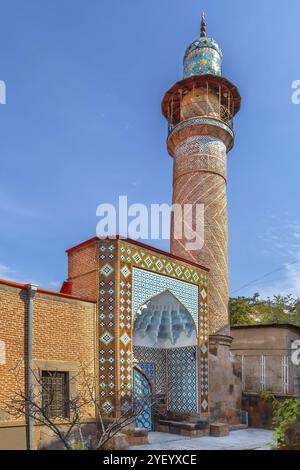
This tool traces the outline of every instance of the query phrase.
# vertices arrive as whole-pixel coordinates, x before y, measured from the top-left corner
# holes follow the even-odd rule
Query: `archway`
[[[139,368],[146,374],[153,384],[156,393],[160,398],[160,402],[165,412],[180,413],[197,413],[198,409],[197,404],[198,389],[197,382],[197,330],[194,320],[188,310],[170,291],[166,290],[147,301],[139,310],[135,319],[133,335],[133,349],[135,361]]]
[[[149,381],[146,375],[143,371],[136,367],[134,367],[133,372],[133,386],[134,398],[137,407],[142,408],[143,411],[136,417],[135,422],[135,426],[138,428],[143,428],[152,431],[152,414],[151,391],[151,386]]]

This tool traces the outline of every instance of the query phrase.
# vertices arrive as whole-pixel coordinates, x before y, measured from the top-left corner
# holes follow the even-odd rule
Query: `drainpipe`
[[[33,327],[33,300],[37,291],[37,286],[33,284],[26,285],[28,297],[28,305],[27,328],[27,385],[28,405],[27,414],[28,412],[27,421],[28,425],[27,440],[27,446],[28,450],[34,450],[34,432],[33,427],[34,423],[31,414],[33,394],[33,384],[32,349]]]

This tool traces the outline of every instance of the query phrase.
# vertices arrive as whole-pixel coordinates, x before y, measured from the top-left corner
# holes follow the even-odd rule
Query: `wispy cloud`
[[[25,275],[21,273],[16,272],[15,270],[8,266],[4,264],[0,263],[0,279],[2,279],[11,281],[23,284],[31,283],[43,288],[54,291],[58,291],[63,281],[54,280],[47,282],[41,283],[36,279],[35,279],[29,275]]]
[[[15,270],[8,266],[0,263],[0,279],[10,280],[11,281],[21,283],[32,283],[38,285],[39,285],[38,281],[34,279],[29,276],[25,276],[16,272]]]
[[[7,276],[9,276],[13,274],[13,271],[7,266],[3,264],[0,264],[0,278],[7,278]]]
[[[296,297],[300,297],[300,222],[296,220],[291,221],[286,219],[284,223],[280,220],[277,224],[271,226],[264,239],[268,245],[269,254],[274,254],[279,260],[282,260],[282,265],[278,267],[278,271],[254,285],[250,288],[257,290],[263,298],[271,297],[275,294],[280,294],[284,295],[291,294]]]
[[[61,285],[61,281],[50,281],[49,285],[51,289],[58,289]]]

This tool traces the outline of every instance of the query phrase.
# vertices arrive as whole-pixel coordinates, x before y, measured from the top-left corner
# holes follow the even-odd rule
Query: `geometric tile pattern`
[[[145,249],[120,239],[119,244],[119,256],[120,310],[119,334],[121,338],[125,332],[129,337],[132,333],[133,323],[134,320],[132,311],[135,300],[136,291],[133,290],[134,276],[134,272],[136,268],[145,270],[159,275],[167,276],[170,278],[187,282],[197,287],[198,291],[198,333],[197,364],[201,363],[201,358],[208,361],[208,322],[207,289],[207,274],[202,270],[162,254],[158,254],[150,250]],[[121,397],[131,397],[133,384],[129,375],[124,374],[120,381]],[[125,360],[132,361],[132,343],[130,342],[125,346],[120,341],[120,353]],[[199,412],[204,413],[208,413],[207,404],[207,395],[204,396],[198,395],[199,407]],[[198,367],[198,389],[201,390],[201,384],[207,381],[206,369]],[[207,348],[205,352],[200,349],[203,343]],[[165,282],[164,277],[161,282]]]
[[[137,364],[141,369],[145,371],[146,375],[150,378],[155,386],[156,392],[162,392],[162,393],[166,391],[166,350],[162,349],[145,347],[134,346],[133,350],[134,352],[134,356],[137,362]]]
[[[167,289],[174,294],[181,303],[187,308],[194,320],[197,328],[198,326],[198,311],[199,307],[198,302],[198,285],[189,283],[160,274],[153,273],[140,268],[133,268],[133,314],[136,315],[138,309],[148,300],[152,297],[166,290]]]
[[[175,412],[192,412],[197,413],[198,405],[198,391],[196,361],[196,353],[197,349],[196,346],[162,349],[134,346],[134,356],[138,363],[137,365],[142,369],[151,380],[155,387],[156,392],[164,393],[168,393],[168,410]]]
[[[154,295],[168,289],[186,306],[197,324],[198,332],[198,346],[197,350],[198,364],[204,364],[198,371],[198,390],[207,378],[208,338],[207,273],[201,269],[167,256],[124,240],[100,240],[99,245],[99,296],[98,300],[99,322],[99,389],[101,404],[101,411],[105,414],[112,415],[116,410],[116,400],[121,400],[121,406],[127,407],[132,401],[133,389],[133,352],[132,335],[134,316],[137,307]],[[144,358],[140,358],[140,350],[135,348],[135,359],[142,369],[146,363],[153,364],[152,373],[150,366],[145,372],[152,381],[151,373],[154,374],[157,389],[163,391],[165,387],[166,356],[165,351],[155,350],[155,360],[144,352]],[[208,398],[207,394],[199,397],[199,412],[204,413],[208,412],[206,403]],[[145,286],[141,286],[141,282],[147,284],[147,292]]]
[[[151,390],[150,385],[147,379],[143,373],[138,370],[139,369],[134,368],[133,373],[133,380],[134,398],[137,402],[137,406],[143,409],[142,413],[137,416],[135,420],[135,426],[138,428],[142,428],[146,429],[150,431],[152,428],[152,417],[151,396],[150,398]]]
[[[145,374],[148,378],[154,385],[155,381],[155,363],[137,363],[136,366],[138,366]]]
[[[201,47],[203,48],[197,50],[202,52],[194,51],[188,55],[185,59],[184,66],[184,78],[187,78],[191,76],[198,75],[208,74],[217,75],[217,76],[221,75],[221,60],[219,54],[213,49]]]
[[[232,136],[230,137],[234,137],[234,134],[231,128],[226,124],[215,119],[209,118],[195,117],[182,122],[174,127],[172,130],[172,136],[180,130],[195,124],[210,124],[225,130],[226,131]]]
[[[115,280],[116,268],[115,245],[111,240],[104,240],[99,248],[99,286],[98,309],[99,339],[99,389],[101,405],[101,411],[106,415],[110,415],[114,412],[115,408],[116,390],[115,386],[116,382],[115,365],[115,307]]]
[[[184,78],[194,75],[210,74],[217,75],[221,75],[221,70],[222,52],[219,46],[213,38],[199,36],[190,44],[185,53],[184,60]]]
[[[202,169],[209,170],[222,176],[226,179],[227,164],[226,163],[226,148],[223,142],[219,139],[208,136],[195,136],[184,140],[176,147],[174,155],[175,159],[174,162],[175,166],[174,170],[175,174],[186,172],[199,171]],[[186,158],[187,154],[190,155],[188,159]]]
[[[196,347],[192,346],[190,347],[184,347],[168,349],[167,358],[168,382],[168,387],[169,391],[168,398],[168,410],[175,412],[186,412],[197,413],[198,404],[197,395],[197,380],[196,357]]]

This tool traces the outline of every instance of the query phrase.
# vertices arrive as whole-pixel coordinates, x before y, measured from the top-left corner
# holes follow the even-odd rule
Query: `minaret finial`
[[[206,23],[205,14],[206,13],[202,12],[201,25],[201,37],[206,37]]]

